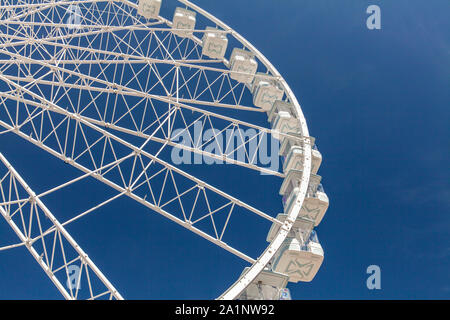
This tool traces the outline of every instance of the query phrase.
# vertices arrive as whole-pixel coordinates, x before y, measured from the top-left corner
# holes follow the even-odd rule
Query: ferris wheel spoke
[[[96,101],[91,94],[91,91],[95,91],[107,93],[118,93],[124,96],[132,96],[144,98],[148,98],[171,104],[216,118],[228,121],[234,124],[242,125],[250,127],[262,132],[270,132],[269,129],[255,125],[249,124],[249,123],[211,112],[182,103],[176,101],[177,98],[166,99],[165,97],[145,93],[118,85],[86,75],[81,74],[61,67],[48,64],[49,63],[40,62],[39,64],[47,67],[51,70],[60,71],[58,72],[66,73],[71,76],[74,75],[79,77],[84,80],[83,84],[78,84],[75,82],[74,84],[66,83],[62,78],[58,81],[35,79],[30,76],[20,79],[22,81],[26,82],[46,84],[59,89],[66,87],[83,90],[87,83],[86,81],[90,81],[90,89],[87,93],[91,95],[92,102],[91,100],[90,104]],[[99,83],[103,87],[97,87],[91,84],[95,82]],[[16,76],[5,76],[11,79],[19,80],[19,77],[13,78]],[[18,54],[10,54],[16,58],[20,57]],[[25,61],[32,61],[27,59],[21,58]],[[104,119],[100,118],[99,121],[105,121]],[[128,107],[126,113],[130,111]]]
[[[12,248],[25,246],[64,297],[68,299],[94,299],[106,294],[115,299],[123,299],[115,288],[59,222],[10,164],[1,153],[0,158],[2,170],[6,170],[9,177],[8,182],[3,179],[0,183],[3,195],[7,194],[9,202],[24,196],[29,196],[24,205],[18,207],[18,214],[11,215],[11,206],[0,205],[0,213],[22,242],[8,247]],[[71,275],[75,269],[79,271],[77,272],[73,284]],[[83,287],[89,287],[82,296],[79,290]],[[46,228],[52,228],[52,232],[43,233]]]
[[[256,261],[244,253],[227,244],[222,239],[228,225],[229,218],[231,214],[229,213],[226,224],[222,230],[221,237],[218,239],[215,237],[198,228],[189,221],[184,221],[175,215],[159,207],[155,204],[148,201],[148,197],[146,195],[140,196],[138,192],[120,186],[120,185],[113,182],[101,174],[97,174],[92,176],[120,193],[124,193],[129,197],[137,202],[162,215],[172,221],[182,226],[188,230],[215,244],[225,250],[250,263],[254,263]],[[17,135],[27,140],[56,157],[60,158],[62,160],[66,159],[65,155],[60,154],[56,151],[42,143],[20,131],[14,130]],[[92,173],[93,171],[84,166],[73,161],[71,165],[88,174]],[[149,184],[152,178],[151,179],[146,171],[143,177],[147,178],[143,181],[150,186]],[[9,125],[0,120],[0,126],[11,128]],[[195,189],[191,187],[192,191],[196,189],[201,190],[202,186],[195,185]],[[197,210],[194,204],[192,207],[193,212]],[[165,172],[169,169],[165,168],[159,171]],[[138,188],[145,183],[141,183],[136,186]],[[187,192],[183,192],[180,196],[183,196]],[[277,219],[271,218],[274,220],[281,224]],[[238,203],[233,203],[233,207]],[[158,175],[153,175],[153,177],[157,177]]]
[[[172,104],[186,109],[204,114],[213,117],[234,123],[246,126],[265,132],[271,132],[271,130],[260,126],[219,114],[176,101],[176,97],[167,98],[163,96],[146,93],[105,80],[99,79],[56,65],[52,65],[42,61],[36,61],[35,63],[48,68],[53,71],[57,71],[68,76],[76,76],[81,80],[82,84],[73,83],[66,83],[61,77],[58,81],[42,80],[36,79],[29,75],[26,76],[20,80],[26,82],[32,82],[45,84],[57,87],[67,87],[81,89],[89,83],[90,89],[87,91],[101,91],[105,93],[114,93],[122,95],[153,99],[166,103]],[[32,59],[23,57],[17,54],[7,52],[8,54],[16,59],[16,64],[20,61],[28,63],[33,63]],[[15,76],[7,76],[12,78],[13,80]],[[100,86],[95,86],[95,84],[102,85]]]
[[[93,130],[102,136],[109,137],[107,139],[111,146],[109,158],[117,159],[116,148],[124,148],[130,152],[136,152],[136,156],[147,162],[152,161],[154,164],[165,168],[166,177],[163,184],[153,184],[153,194],[158,188],[159,198],[158,203],[151,203],[144,199],[150,190],[146,188],[142,188],[138,190],[130,188],[121,170],[118,174],[108,176],[115,179],[119,183],[113,183],[105,178],[105,175],[99,175],[98,179],[114,187],[120,192],[128,190],[129,196],[180,224],[231,252],[236,253],[235,249],[231,249],[221,241],[217,239],[217,236],[207,234],[193,226],[192,222],[183,220],[183,217],[176,217],[159,207],[164,204],[161,200],[169,186],[172,188],[178,188],[179,200],[189,199],[186,195],[180,196],[184,191],[194,186],[199,189],[207,189],[208,193],[204,192],[204,201],[208,201],[208,198],[212,196],[221,198],[226,202],[230,201],[272,222],[282,224],[278,220],[246,204],[239,200],[169,164],[157,157],[128,143],[108,132],[56,106],[26,89],[22,89],[29,95],[39,99],[57,110],[59,114],[69,119],[74,118],[76,123],[73,127],[91,131],[89,136],[93,136]],[[89,156],[81,158],[66,160],[68,158],[61,152],[50,148],[48,143],[44,143],[20,132],[20,136],[24,137],[54,155],[67,161],[78,168],[82,167],[87,172],[98,168],[99,159],[94,159],[94,153],[89,152]],[[196,215],[202,215],[201,208],[197,208],[191,204],[190,208],[196,211]],[[86,154],[86,150],[91,150],[92,146],[88,144],[87,139],[84,139],[86,144],[83,153]],[[147,172],[148,168],[143,168],[135,169],[136,172]],[[83,162],[85,166],[93,166],[92,170],[79,164]],[[142,174],[139,176],[147,183],[152,181],[145,180]],[[185,210],[190,205],[183,204]],[[245,257],[242,253],[237,253],[238,256]],[[9,127],[4,123],[0,123],[7,128]],[[128,172],[131,165],[128,161]],[[74,141],[78,135],[74,134]],[[170,179],[166,179],[170,172]],[[66,130],[61,130],[61,132],[66,132]],[[118,166],[119,169],[124,166]],[[113,142],[115,145],[113,149]]]
[[[202,107],[202,106],[218,108],[234,109],[239,110],[261,113],[265,111],[263,109],[237,104],[223,103],[212,98],[209,101],[205,100],[190,98],[176,98],[169,94],[164,96],[153,94],[146,94],[146,90],[142,89],[139,91],[129,91],[126,85],[123,86],[106,83],[104,84],[108,86],[116,86],[117,90],[121,89],[120,93],[125,95],[145,97],[150,97],[162,101],[180,105],[183,106],[191,106],[196,105]],[[73,83],[65,83],[53,82],[50,80],[36,80],[37,83],[55,86],[59,85],[77,89],[85,89],[84,85]],[[91,64],[97,64],[101,66],[103,64],[113,65],[122,63],[121,61],[107,60],[98,60],[96,61],[84,61],[84,63]],[[78,63],[78,60],[57,60],[58,64],[64,65],[68,64],[83,64],[83,62]],[[0,60],[3,65],[3,68],[6,69],[8,65],[14,65],[18,63],[17,61],[5,60]],[[34,82],[35,80],[10,75],[4,75],[12,79],[19,79],[24,82]],[[109,88],[92,86],[89,90],[100,92],[108,92]],[[43,68],[49,66],[55,60],[42,60],[42,64]],[[145,68],[141,68],[129,81],[132,81],[138,74],[146,71]],[[137,65],[142,63],[138,61],[128,61],[131,67],[136,62]],[[95,80],[85,75],[80,78],[94,81]],[[181,91],[186,86],[186,82],[180,86]],[[69,71],[69,69],[58,69],[63,72]],[[19,60],[27,61],[27,59],[16,58]],[[222,99],[226,98],[226,93]],[[162,78],[159,83],[162,84]],[[139,85],[142,85],[138,82],[135,82]],[[205,110],[202,108],[196,108],[198,109]],[[232,93],[228,90],[228,94]],[[154,67],[150,67],[150,70]]]
[[[12,245],[8,245],[6,246],[0,247],[0,252],[3,251],[9,250],[20,247],[25,246],[25,243],[21,242],[23,243],[14,244]]]
[[[144,131],[132,130],[113,124],[106,124],[105,122],[83,116],[81,118],[96,125],[138,137],[151,140],[162,144],[166,144],[180,150],[202,155],[203,157],[213,159],[217,162],[222,162],[241,166],[264,173],[264,174],[284,177],[283,173],[266,168],[256,163],[256,158],[258,154],[265,153],[266,144],[268,140],[268,135],[266,131],[259,132],[255,131],[248,135],[244,136],[243,126],[238,124],[228,124],[222,129],[217,129],[220,125],[213,125],[214,119],[208,115],[196,118],[196,121],[187,124],[181,110],[177,114],[183,121],[185,126],[177,134],[173,134],[169,141],[167,133],[162,137],[148,134]],[[209,123],[209,128],[215,132],[215,135],[199,143],[196,139],[195,134],[195,125],[202,121]],[[43,142],[54,134],[66,119],[56,125],[52,125],[53,130],[41,139]],[[20,126],[22,126],[40,116],[43,111],[31,116]],[[217,145],[215,153],[205,151],[206,145]],[[179,137],[187,135],[189,140],[182,143],[175,142]],[[29,105],[39,106],[39,103],[24,99],[22,101]],[[1,96],[12,99],[16,98],[13,94],[0,93],[0,98]],[[38,133],[33,123],[33,132],[37,135]],[[102,141],[100,137],[92,146]],[[77,156],[80,157],[85,154],[83,152]],[[162,123],[159,118],[157,123]],[[4,77],[10,79],[11,81],[11,77]],[[36,113],[36,109],[32,111]],[[51,111],[45,110],[47,113]]]
[[[30,1],[11,2],[10,4],[0,5],[0,8],[9,12],[9,17],[16,19],[20,19],[25,18],[30,15],[42,13],[46,10],[54,10],[50,13],[55,13],[56,9],[64,9],[64,11],[71,6],[78,6],[85,9],[91,18],[102,22],[103,15],[100,13],[111,13],[106,11],[109,9],[121,8],[114,4],[117,2],[124,6],[127,1],[127,7],[137,7],[128,1],[116,0],[80,0],[68,1],[62,0],[60,1],[45,1],[41,2],[37,1],[30,2]],[[127,14],[121,14],[122,18],[126,17],[128,19],[136,23],[140,23],[139,19],[134,18]],[[106,4],[105,8],[102,11],[97,5],[98,3],[102,3]],[[80,15],[81,21],[90,20],[84,15]],[[115,20],[110,22],[120,22],[115,14],[112,18]],[[129,22],[125,20],[121,23]],[[19,13],[19,15],[15,15],[15,13]],[[91,5],[88,8],[87,5]]]
[[[24,9],[31,9],[40,8],[45,7],[43,8],[53,7],[61,5],[79,4],[96,3],[100,2],[104,2],[123,1],[121,0],[62,0],[58,1],[40,0],[4,0],[5,5],[0,5],[0,9],[1,8]]]
[[[157,26],[162,24],[162,21],[148,22],[144,23],[141,25],[126,25],[122,26],[102,25],[92,24],[94,25],[85,25],[83,29],[88,31],[79,31],[75,33],[70,33],[54,35],[56,32],[67,27],[67,23],[45,22],[17,21],[13,20],[4,20],[0,19],[1,22],[7,24],[10,30],[20,34],[19,29],[16,29],[22,26],[35,27],[41,27],[48,28],[47,36],[43,36],[42,38],[33,38],[37,41],[41,40],[50,41],[74,40],[78,38],[90,36],[99,36],[123,30],[131,30],[135,32],[148,32],[150,36],[157,31],[166,31],[168,28],[158,28]],[[26,39],[15,34],[7,34],[3,33],[0,35],[4,38],[14,39],[17,40],[16,45],[22,45],[26,43]],[[201,60],[201,62],[217,62],[220,60],[214,60]]]
[[[200,57],[191,58],[166,59],[156,58],[151,54],[147,55],[128,45],[127,48],[131,48],[134,53],[127,52],[120,47],[120,43],[127,43],[115,34],[112,29],[106,33],[113,35],[115,39],[121,40],[116,45],[113,51],[72,44],[68,42],[62,42],[65,40],[74,40],[73,37],[62,36],[50,38],[34,38],[29,35],[25,34],[21,36],[16,34],[0,34],[0,37],[18,40],[15,42],[7,42],[0,44],[0,48],[13,48],[31,44],[45,50],[45,46],[51,46],[67,50],[67,52],[79,52],[91,56],[92,58],[85,57],[78,54],[73,54],[73,59],[61,62],[75,65],[80,64],[94,64],[103,63],[126,64],[157,64],[178,66],[184,70],[199,70],[199,73],[190,76],[189,80],[197,80],[196,75],[201,74],[209,83],[210,81],[205,72],[211,72],[213,78],[216,73],[213,83],[220,81],[225,76],[231,74],[240,72],[234,72],[226,68],[222,68],[202,65],[202,63],[214,63],[223,62],[218,60],[204,59]],[[228,76],[227,80],[231,87],[237,87],[241,90],[245,85],[238,83],[232,84]],[[84,34],[76,34],[73,36],[82,37],[88,42],[90,33]],[[270,75],[259,75],[269,80],[277,79],[278,78]],[[211,83],[205,89],[210,90]],[[49,62],[44,57],[42,62]],[[150,36],[154,35],[156,39],[158,37],[150,32]],[[2,62],[8,63],[8,59]],[[29,58],[26,55],[22,58]],[[8,54],[5,50],[3,53]],[[40,61],[38,60],[33,63]]]
[[[167,142],[168,136],[167,132],[161,137],[154,136],[155,130],[151,135],[146,133],[147,130],[138,130],[136,123],[134,129],[129,129],[113,124],[107,124],[102,120],[98,120],[83,116],[81,116],[83,119],[97,125],[128,134],[147,139],[161,143],[166,143],[173,147],[191,152],[220,161],[246,167],[252,169],[269,174],[283,177],[283,174],[263,167],[255,163],[255,159],[258,153],[267,152],[260,148],[266,148],[266,144],[268,140],[268,133],[265,131],[259,131],[253,130],[250,135],[244,136],[244,129],[249,129],[244,124],[234,122],[222,124],[217,122],[215,118],[210,115],[204,115],[196,118],[188,123],[182,111],[181,109],[174,117],[174,120],[181,119],[184,125],[176,134],[172,134],[171,139]],[[202,124],[202,132],[206,129],[204,123],[207,123],[209,130],[213,130],[214,135],[201,141],[197,141],[197,137],[198,125]],[[215,144],[217,147],[215,153],[205,151],[205,147],[209,144]],[[147,128],[154,128],[153,124],[160,124],[162,119],[166,118],[168,111]],[[48,133],[46,138],[53,134],[63,122],[62,120],[58,125],[52,124],[53,131]],[[189,139],[182,144],[175,141],[187,134]],[[0,97],[15,99],[14,94],[0,93]],[[24,99],[28,105],[32,105],[39,106],[39,103]],[[25,121],[28,122],[41,114],[36,114]],[[18,80],[17,78],[6,76],[4,77],[10,80]],[[92,97],[91,103],[95,101],[96,97]],[[37,130],[33,128],[34,133],[37,134]],[[96,108],[97,114],[101,111]],[[139,119],[134,120],[131,116],[134,122],[139,121]],[[63,85],[57,88],[64,88]],[[74,110],[76,106],[71,106]],[[265,140],[265,144],[261,143]],[[36,82],[40,81],[32,80]]]
[[[112,54],[107,51],[91,50],[61,43],[56,45],[62,47],[64,55],[71,55],[71,60],[60,58],[58,63],[67,67],[53,66],[54,57],[40,60],[33,59],[22,54],[14,53],[7,50],[1,50],[5,54],[15,58],[4,63],[17,64],[16,60],[45,66],[84,79],[100,82],[108,86],[117,86],[123,89],[128,87],[132,82],[140,86],[141,82],[138,75],[148,70],[147,83],[154,74],[156,81],[152,88],[147,88],[147,92],[159,85],[164,89],[166,96],[151,95],[155,98],[174,100],[173,94],[167,89],[168,81],[174,78],[175,70],[179,70],[181,82],[178,88],[178,101],[184,102],[200,106],[236,109],[250,111],[263,112],[258,108],[242,105],[243,92],[245,88],[243,84],[231,82],[228,70],[213,68],[191,64],[187,64],[169,60],[169,63],[162,62],[162,60],[128,55],[130,54],[116,53],[113,60],[109,59],[101,59],[99,55]],[[126,69],[134,75],[123,85],[121,80],[118,85],[116,78],[112,79],[107,78],[105,71],[114,64],[116,71],[118,64],[122,66],[122,70],[118,70],[120,74],[124,74]],[[102,76],[103,79],[94,78],[81,72],[79,67],[85,64],[94,65],[102,71],[96,76]],[[162,75],[158,71],[161,64],[172,64],[178,68],[172,67]],[[94,57],[94,59],[82,58],[77,53],[79,49],[84,50]],[[51,42],[44,42],[35,46],[40,48],[44,44],[55,45]],[[188,87],[195,83],[195,90],[191,91]],[[73,70],[69,70],[67,64],[73,65]],[[192,73],[190,69],[198,69]],[[145,95],[141,87],[141,95]],[[190,75],[184,76],[187,71]],[[72,55],[72,50],[76,50]]]
[[[61,47],[69,51],[74,51],[73,59],[75,63],[79,64],[90,63],[98,63],[101,61],[108,63],[137,64],[146,62],[154,65],[161,64],[172,64],[180,67],[181,75],[184,80],[184,84],[180,85],[180,91],[185,90],[190,99],[198,101],[200,105],[203,101],[210,105],[218,104],[220,103],[225,106],[239,105],[244,91],[245,85],[236,82],[232,83],[229,76],[232,71],[222,68],[215,68],[206,66],[195,62],[205,62],[198,57],[190,63],[185,59],[178,60],[173,58],[154,32],[149,28],[151,37],[153,36],[160,42],[155,50],[161,47],[168,53],[170,59],[156,59],[146,56],[143,51],[139,52],[135,49],[142,47],[138,41],[136,48],[132,47],[123,39],[112,33],[107,33],[112,35],[114,39],[118,39],[113,50],[107,50],[95,49],[89,46],[85,47],[81,47],[77,45],[60,42],[54,42],[43,39],[26,39],[26,41],[31,41],[36,45],[44,45]],[[197,82],[195,93],[189,92],[189,80],[193,83]],[[183,69],[188,70],[200,70],[185,78]],[[93,56],[90,60],[83,56],[82,60],[78,52],[83,52]],[[105,55],[120,59],[110,63],[110,59],[102,59]],[[275,79],[277,78],[268,74],[259,76],[269,79]],[[232,104],[222,101],[228,98],[234,100]],[[201,79],[206,85],[202,88],[198,88]],[[213,90],[213,85],[221,81],[221,85]],[[125,44],[127,50],[123,50],[120,44]],[[134,54],[130,54],[130,47],[132,50]],[[223,87],[228,85],[228,90]],[[89,39],[85,38],[89,44]],[[132,33],[129,29],[128,33]]]

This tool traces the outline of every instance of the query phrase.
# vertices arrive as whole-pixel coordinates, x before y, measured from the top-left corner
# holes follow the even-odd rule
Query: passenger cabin
[[[273,271],[285,274],[289,276],[289,282],[310,282],[316,275],[323,261],[324,253],[317,236],[316,232],[312,231],[308,240],[304,241],[295,237],[288,237],[284,242],[274,258],[272,265]]]
[[[177,7],[174,14],[172,28],[174,28],[173,33],[181,37],[189,37],[193,35],[193,30],[195,29],[196,19],[196,12],[179,7]]]
[[[329,206],[329,199],[323,187],[320,183],[315,193],[307,193],[300,213],[302,216],[315,221],[315,226],[319,225],[323,218]]]
[[[291,170],[302,170],[304,163],[305,156],[304,155],[304,144],[307,143],[307,138],[301,135],[295,134],[285,138],[283,143],[280,149],[280,154],[284,158],[283,167],[283,172],[287,174]],[[312,163],[311,172],[316,175],[321,165],[322,160],[322,156],[315,144],[315,139],[312,137],[310,137],[310,143],[312,146]]]
[[[202,41],[202,54],[209,57],[213,59],[217,59],[221,60],[224,58],[227,48],[228,44],[228,40],[226,34],[217,31],[217,29],[212,27],[206,27],[206,31],[204,34]]]
[[[314,227],[314,222],[310,219],[303,217],[298,217],[293,226],[288,236],[289,237],[297,237],[306,241],[309,237]],[[267,242],[271,243],[278,233],[281,226],[277,223],[273,223],[266,238]],[[278,214],[276,219],[283,223],[285,222],[288,215],[286,214]]]
[[[147,19],[154,19],[158,18],[161,6],[161,4],[162,0],[139,0],[138,9],[138,14],[146,18]]]
[[[253,80],[257,70],[258,64],[252,52],[246,50],[235,48],[232,52],[230,60],[230,70],[232,71],[230,74],[230,78],[242,83],[251,83]]]
[[[271,124],[273,122],[280,111],[288,112],[291,116],[297,118],[297,114],[294,105],[290,103],[280,100],[276,100],[273,104],[272,108],[268,111],[267,110],[268,120]]]
[[[295,189],[299,189],[301,182],[303,172],[298,170],[291,170],[287,175],[282,184],[279,192],[283,197],[283,202],[287,202],[287,200],[293,193]],[[311,174],[309,183],[307,193],[316,193],[321,180],[321,176],[313,174]]]
[[[319,225],[323,218],[329,206],[329,200],[320,183],[321,179],[320,175],[311,174],[308,189],[302,206],[298,215],[298,219],[302,219],[308,221],[312,221],[314,226]],[[287,175],[280,189],[280,193],[283,197],[284,214],[290,215],[295,208],[296,200],[298,196],[300,183],[302,175],[302,172],[297,170],[291,170]]]
[[[266,268],[257,277],[244,291],[239,298],[239,300],[280,300],[281,298],[285,298],[286,286],[288,282],[288,276],[284,274],[272,271]],[[241,277],[247,272],[249,268],[248,267],[243,270]],[[290,298],[290,292],[289,295]]]
[[[252,84],[253,101],[254,105],[263,109],[267,112],[271,110],[275,101],[283,99],[284,92],[277,81],[269,78],[269,75],[265,74],[258,73],[255,77]]]
[[[299,134],[301,133],[300,120],[297,118],[297,114],[293,105],[282,101],[275,101],[271,110],[268,115],[268,119],[272,126],[273,131],[272,136],[276,139],[280,140],[283,144],[286,135]]]

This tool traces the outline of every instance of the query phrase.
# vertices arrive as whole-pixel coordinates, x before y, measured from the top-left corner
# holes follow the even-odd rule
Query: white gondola
[[[272,266],[273,270],[288,275],[289,277],[289,282],[308,282],[312,281],[320,268],[324,258],[324,253],[318,239],[315,231],[312,231],[310,237],[307,241],[302,241],[302,239],[288,237],[284,242],[274,259]]]
[[[315,221],[315,226],[319,225],[328,209],[329,205],[329,199],[323,188],[323,187],[320,183],[315,193],[308,193],[305,198],[300,214],[302,216]]]
[[[230,68],[232,72],[230,74],[230,78],[243,83],[251,83],[253,80],[257,70],[258,64],[254,57],[254,53],[242,49],[234,48],[230,60]]]
[[[228,44],[228,40],[226,34],[218,32],[217,33],[217,29],[210,27],[206,27],[206,31],[204,34],[202,41],[202,54],[209,57],[213,59],[223,59],[225,55],[227,48]]]
[[[287,134],[297,134],[301,132],[299,120],[287,112],[281,110],[276,117],[273,123],[272,128],[272,136],[276,139],[280,140],[282,144]]]
[[[320,183],[321,179],[320,175],[311,174],[310,181],[306,195],[297,218],[308,221],[312,221],[314,226],[319,225],[323,218],[329,206],[329,200]],[[280,193],[283,197],[284,214],[290,215],[294,209],[299,190],[299,186],[302,175],[302,172],[297,170],[291,170],[287,175],[280,189]],[[303,229],[307,230],[304,226]]]
[[[288,236],[291,237],[299,237],[303,239],[308,239],[315,225],[313,220],[303,217],[298,217],[293,226]],[[273,223],[270,229],[266,239],[270,243],[275,238],[278,233],[281,226],[279,224]],[[276,219],[284,223],[288,215],[283,213],[277,215]]]
[[[284,157],[283,172],[287,174],[291,170],[300,170],[304,165],[305,156],[304,155],[304,139],[292,137],[286,137],[283,144],[280,149],[280,154]],[[318,171],[322,162],[322,156],[316,145],[314,143],[314,138],[311,137],[311,144],[313,145],[312,152],[312,163],[311,172],[316,175]]]
[[[162,0],[139,0],[138,9],[138,13],[147,19],[154,19],[158,18],[160,11]]]
[[[242,300],[280,300],[281,298],[286,299],[286,286],[288,282],[288,276],[284,274],[280,273],[267,269],[266,269],[261,272],[253,282],[247,287],[241,295],[239,299]],[[247,272],[249,268],[247,266],[244,270],[241,276]],[[290,292],[289,297],[290,299]]]
[[[268,79],[266,74],[257,74],[254,79],[252,85],[253,101],[254,105],[263,109],[267,112],[271,110],[275,102],[275,101],[283,99],[284,91],[280,87],[278,82],[272,79]]]
[[[193,35],[193,30],[195,29],[196,19],[196,12],[189,10],[183,8],[177,7],[174,14],[172,28],[174,28],[173,33],[181,37],[189,37]]]
[[[285,138],[285,134],[293,135],[301,133],[300,124],[300,120],[298,119],[293,107],[292,104],[281,101],[275,101],[271,110],[269,111],[268,118],[271,123],[272,127],[272,136],[276,139],[280,140],[282,144]]]
[[[291,170],[287,175],[282,184],[279,192],[283,197],[283,201],[287,200],[291,195],[292,192],[300,187],[301,180],[302,178],[303,172],[298,170]],[[307,193],[316,193],[321,180],[321,176],[313,174],[311,174],[309,183]]]
[[[269,123],[273,123],[273,122],[280,111],[288,112],[291,116],[297,118],[297,113],[296,115],[295,107],[290,103],[284,101],[278,100],[276,100],[273,104],[272,108],[267,112],[268,118]]]

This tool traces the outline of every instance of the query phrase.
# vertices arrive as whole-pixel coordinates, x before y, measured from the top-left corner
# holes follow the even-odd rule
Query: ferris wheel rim
[[[218,299],[221,300],[235,300],[249,284],[254,281],[261,271],[262,271],[282,245],[297,218],[299,214],[300,210],[293,210],[291,215],[287,217],[284,228],[280,228],[278,234],[269,246],[247,272],[225,291]],[[271,71],[273,75],[280,78],[280,82],[295,107],[299,117],[303,136],[309,137],[309,130],[301,107],[295,95],[292,90],[279,72],[261,52],[242,36],[231,28],[226,24],[205,10],[199,7],[188,0],[177,0],[203,15],[219,26],[228,31],[247,48],[255,54],[262,63]],[[308,187],[311,170],[311,147],[307,142],[305,145],[305,160],[303,170],[303,177],[301,183],[299,195],[296,201],[298,208],[302,206],[306,193]]]

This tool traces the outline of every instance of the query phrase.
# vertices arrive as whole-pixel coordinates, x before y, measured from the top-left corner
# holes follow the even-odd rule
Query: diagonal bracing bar
[[[83,297],[79,290],[84,289],[84,297],[88,299],[104,298],[122,300],[123,298],[117,290],[71,236],[62,225],[0,152],[0,161],[7,171],[0,181],[0,194],[1,198],[0,213],[19,238],[22,243],[10,247],[25,246],[66,300],[74,300]],[[73,273],[74,285],[68,284],[71,277]],[[16,200],[19,202],[15,207],[10,204]],[[28,199],[22,200],[20,195],[27,195]],[[49,233],[47,229],[53,230]]]

